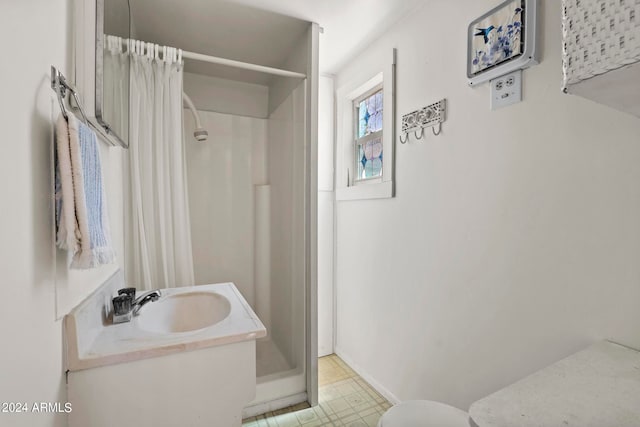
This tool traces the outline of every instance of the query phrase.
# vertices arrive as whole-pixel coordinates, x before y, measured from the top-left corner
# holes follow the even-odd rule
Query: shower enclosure
[[[205,74],[186,72],[184,76],[184,91],[192,98],[203,129],[208,130],[208,141],[198,142],[195,137],[196,119],[187,108],[183,111],[187,178],[195,280],[196,284],[233,282],[267,327],[267,337],[257,341],[256,367],[257,375],[256,399],[244,410],[244,417],[251,416],[305,401],[315,403],[317,390],[316,377],[315,316],[311,279],[315,274],[312,225],[315,220],[315,192],[309,190],[316,187],[314,163],[317,91],[317,24],[307,24],[282,68],[306,74],[306,78],[257,75],[253,72],[244,78],[230,78],[226,69]]]

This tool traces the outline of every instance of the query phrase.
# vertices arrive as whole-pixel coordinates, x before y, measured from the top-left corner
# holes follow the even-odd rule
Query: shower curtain
[[[183,65],[174,48],[166,50],[163,59],[159,59],[157,46],[142,43],[131,50],[130,103],[130,140],[128,165],[129,183],[126,247],[126,271],[128,284],[142,289],[151,289],[194,285],[194,276],[188,204],[182,116]]]

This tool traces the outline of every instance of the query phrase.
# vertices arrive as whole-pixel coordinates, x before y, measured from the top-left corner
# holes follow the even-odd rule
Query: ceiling
[[[229,0],[236,3],[257,7],[304,20],[318,23],[325,30],[320,39],[320,69],[322,73],[335,74],[352,57],[379,37],[392,25],[409,13],[423,4],[428,0]]]
[[[378,37],[391,25],[424,2],[426,0],[130,0],[135,38],[164,45],[174,46],[185,50],[273,67],[281,67],[292,49],[306,31],[309,21],[318,23],[324,30],[320,37],[320,72],[331,74],[337,72],[347,60]],[[185,71],[267,85],[271,76],[263,74],[195,61],[186,61]]]

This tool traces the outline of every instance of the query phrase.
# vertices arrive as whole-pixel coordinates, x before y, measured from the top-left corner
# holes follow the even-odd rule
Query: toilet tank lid
[[[382,417],[378,427],[469,427],[469,417],[467,413],[454,407],[439,402],[423,400],[417,400],[403,402],[390,408]]]

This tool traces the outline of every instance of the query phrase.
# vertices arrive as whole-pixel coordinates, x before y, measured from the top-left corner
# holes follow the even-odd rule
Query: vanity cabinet
[[[563,92],[578,95],[627,113],[640,117],[640,0],[562,0],[563,24],[563,71],[564,77]]]
[[[178,427],[241,427],[243,409],[256,397],[256,340],[266,336],[266,329],[233,283],[227,283],[163,289],[160,299],[145,306],[131,322],[112,324],[110,310],[111,298],[121,289],[126,287],[123,273],[120,269],[91,295],[64,317],[64,325],[68,399],[73,409],[68,415],[69,427]]]
[[[69,401],[73,404],[73,410],[69,415],[69,427],[175,427],[179,426],[202,427],[240,427],[242,423],[242,409],[255,397],[256,383],[255,339],[231,344],[171,354],[134,361],[69,372],[67,389]]]

